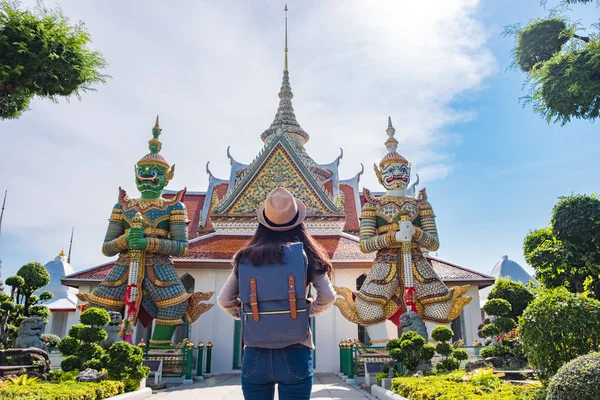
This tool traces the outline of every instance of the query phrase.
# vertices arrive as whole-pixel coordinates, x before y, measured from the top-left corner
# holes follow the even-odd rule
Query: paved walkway
[[[239,375],[220,375],[189,385],[180,385],[169,389],[163,390],[151,397],[151,400],[167,400],[167,395],[169,400],[192,400],[196,399],[209,400],[243,400]],[[333,374],[320,374],[315,376],[311,399],[373,399],[372,397],[368,397],[362,392],[347,384]]]

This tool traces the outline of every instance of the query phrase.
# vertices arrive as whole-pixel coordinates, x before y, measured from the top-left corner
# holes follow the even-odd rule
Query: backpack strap
[[[257,289],[256,278],[250,278],[250,294],[249,298],[252,312],[253,319],[255,322],[259,322],[260,317],[258,309],[257,293]]]
[[[290,306],[290,314],[292,319],[295,320],[297,317],[296,301],[296,297],[295,278],[293,274],[289,274],[291,275],[288,275],[288,295]]]

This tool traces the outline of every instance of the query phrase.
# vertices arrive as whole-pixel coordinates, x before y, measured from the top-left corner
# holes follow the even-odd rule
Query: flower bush
[[[600,353],[596,352],[576,358],[562,366],[550,381],[548,388],[548,395],[547,400],[595,399],[600,399]]]
[[[33,385],[28,386],[14,385],[4,385],[0,386],[0,398],[4,400],[37,400],[41,399],[48,400],[100,400],[115,396],[124,393],[124,385],[122,382],[110,381],[105,381],[97,383],[81,382],[72,382],[54,383],[43,382]]]

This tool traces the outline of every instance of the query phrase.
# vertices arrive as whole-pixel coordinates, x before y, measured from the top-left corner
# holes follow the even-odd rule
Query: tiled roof
[[[190,249],[185,259],[195,260],[230,260],[236,252],[244,246],[252,237],[248,235],[215,235],[205,239],[199,239],[190,244]],[[358,242],[348,237],[337,235],[328,235],[326,236],[315,236],[315,238],[325,249],[328,253],[329,257],[334,261],[355,261],[360,260],[369,261],[373,260],[373,256],[362,253],[358,246]]]
[[[354,192],[351,186],[344,184],[340,184],[340,189],[344,196],[344,212],[346,216],[346,222],[344,227],[344,231],[354,233],[359,231],[359,225],[358,214],[356,208],[355,201]]]
[[[436,257],[431,256],[427,256],[427,258],[430,262],[440,278],[444,281],[490,281],[493,285],[494,277],[481,273]]]
[[[212,201],[209,207],[209,211],[207,220],[203,229],[202,228],[202,233],[205,234],[214,231],[214,227],[212,225],[210,215],[211,217],[212,209]],[[222,183],[224,184],[220,184],[215,187],[214,192],[215,193],[217,194],[219,199],[223,199],[225,196],[227,192],[228,188],[228,183]]]
[[[101,281],[107,276],[114,264],[114,262],[109,262],[101,265],[84,270],[75,273],[64,277],[60,280],[82,280]]]

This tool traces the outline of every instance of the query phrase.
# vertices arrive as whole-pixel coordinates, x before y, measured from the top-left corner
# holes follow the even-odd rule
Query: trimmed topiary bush
[[[513,281],[508,278],[498,277],[495,284],[488,296],[488,300],[497,299],[503,299],[507,301],[511,304],[511,311],[506,316],[512,318],[516,321],[529,304],[534,298],[533,293],[524,285],[522,283]]]
[[[537,297],[527,308],[519,320],[518,334],[523,345],[523,349],[529,361],[536,368],[536,373],[541,380],[548,380],[557,372],[562,365],[580,356],[599,349],[600,345],[600,301],[578,294],[571,293],[562,288],[551,290],[541,290]]]
[[[441,355],[444,358],[436,364],[434,368],[434,373],[444,373],[453,371],[459,369],[460,363],[461,360],[465,360],[469,358],[468,353],[463,349],[455,349],[453,345],[449,342],[454,335],[454,331],[446,326],[437,326],[432,330],[431,335],[434,340],[439,341],[435,348],[437,353]]]
[[[401,363],[408,371],[415,371],[420,364],[424,362],[429,362],[433,356],[433,345],[426,344],[424,337],[413,331],[409,331],[402,334],[402,336],[398,339],[392,339],[387,343],[386,348],[389,352],[390,357],[394,360]]]
[[[578,399],[583,400],[590,399],[600,399],[600,353],[596,352],[576,358],[562,366],[550,381],[547,391],[547,400],[567,400]]]
[[[109,374],[108,378],[124,382],[126,391],[128,392],[137,390],[142,379],[146,378],[149,372],[149,368],[143,365],[144,358],[142,349],[137,346],[134,346],[126,342],[115,342],[109,349],[107,355],[103,358],[105,366]]]
[[[43,334],[39,337],[42,341],[47,343],[48,347],[55,347],[61,342],[61,338],[59,336],[52,334]]]

